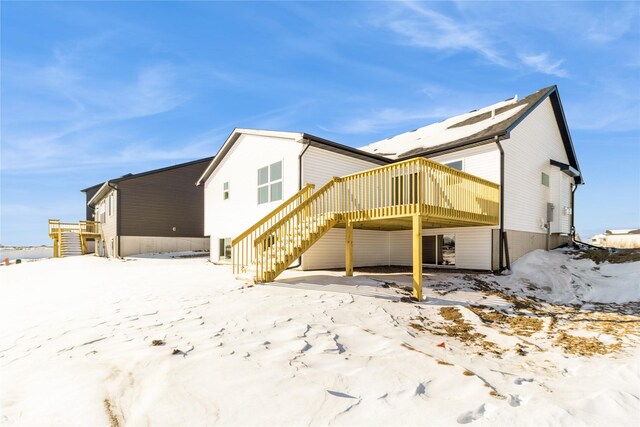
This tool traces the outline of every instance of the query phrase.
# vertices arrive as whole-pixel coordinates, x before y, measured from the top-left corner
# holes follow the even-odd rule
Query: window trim
[[[546,187],[549,188],[550,188],[550,175],[543,171],[541,173],[541,184]],[[545,176],[546,178],[546,184],[545,181]]]
[[[227,181],[223,182],[223,200],[228,200],[230,197],[230,181]],[[226,189],[225,187],[226,185]]]
[[[283,200],[284,196],[283,191],[284,187],[283,185],[284,181],[283,177],[284,173],[284,160],[279,160],[270,164],[257,168],[257,204],[262,205]],[[280,179],[271,180],[271,167],[279,163],[280,163]],[[272,190],[272,185],[280,183],[280,197],[277,199],[273,199]],[[264,183],[260,184],[260,171],[266,168],[267,170],[267,179]],[[266,200],[262,202],[260,200],[260,189],[267,188]]]

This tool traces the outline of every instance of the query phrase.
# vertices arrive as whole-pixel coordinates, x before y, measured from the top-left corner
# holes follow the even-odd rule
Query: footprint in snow
[[[520,406],[521,402],[518,395],[509,395],[508,401],[509,405],[513,407],[517,407]]]
[[[530,383],[534,381],[533,378],[527,378],[529,379],[523,378],[518,378],[513,382],[517,385],[521,385],[526,382]]]
[[[327,390],[328,393],[336,397],[346,398],[353,399],[357,399],[356,397],[340,392],[329,390]]]
[[[477,419],[482,418],[485,412],[485,405],[483,404],[476,409],[472,411],[468,411],[462,414],[456,419],[459,424],[467,424],[477,420]]]

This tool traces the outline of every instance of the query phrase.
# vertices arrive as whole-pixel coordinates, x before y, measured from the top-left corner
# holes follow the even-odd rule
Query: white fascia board
[[[107,190],[111,188],[109,185],[109,181],[106,181],[95,194],[87,203],[88,206],[92,207],[96,204],[95,203],[102,199],[109,191]]]
[[[292,140],[301,142],[305,134],[297,132],[276,131],[244,128],[235,128],[226,140],[198,180],[195,185],[197,186],[202,185],[211,174],[217,165],[221,162],[224,157],[224,155],[241,135],[253,135]]]

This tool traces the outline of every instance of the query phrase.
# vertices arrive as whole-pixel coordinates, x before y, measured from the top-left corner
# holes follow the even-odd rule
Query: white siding
[[[257,172],[260,168],[282,160],[283,170],[283,201],[298,192],[298,157],[303,147],[301,143],[288,139],[245,134],[241,136],[205,183],[205,235],[211,237],[211,258],[217,261],[219,254],[218,239],[227,237],[234,238],[279,205],[281,200],[257,205]],[[229,181],[229,199],[223,200],[223,183]]]
[[[558,168],[549,165],[550,158],[568,164],[567,157],[558,128],[550,101],[546,99],[521,122],[513,131],[509,139],[503,141],[505,156],[505,229],[542,233],[546,231],[542,227],[546,217],[546,203],[551,202],[556,204],[555,215],[562,214],[562,207],[559,202],[568,197],[566,188],[560,189],[556,188],[561,181]],[[547,173],[550,177],[550,184],[554,190],[541,184],[541,172]],[[557,192],[555,199],[552,192]],[[554,221],[556,228],[559,221]]]
[[[345,268],[345,229],[336,229],[331,230],[310,248],[302,257],[303,261],[302,268],[305,270],[328,268]],[[383,231],[361,230],[354,230],[354,266],[364,266],[389,265],[389,232]]]
[[[303,156],[302,166],[303,184],[309,183],[315,184],[317,189],[326,184],[334,176],[342,176],[381,166],[376,163],[371,162],[319,148],[310,146]]]
[[[463,171],[479,177],[500,184],[500,157],[499,150],[494,143],[463,150],[453,153],[431,157],[430,159],[438,162],[444,164],[460,160],[463,160]]]
[[[390,232],[390,265],[401,265],[408,266],[412,265],[412,230],[405,230],[403,231],[398,231]]]
[[[334,176],[342,176],[378,167],[378,164],[315,147],[310,146],[303,156],[302,169],[303,183],[316,184],[316,190],[327,183]],[[345,242],[344,229],[333,229],[312,246],[302,257],[303,262],[302,269],[336,268],[345,268]],[[354,266],[387,265],[389,260],[388,233],[364,230],[354,230]]]
[[[454,234],[456,241],[456,268],[467,269],[491,270],[491,241],[491,227],[465,227],[463,228],[424,229],[422,233],[423,236],[431,235],[450,234]],[[412,250],[411,231],[399,231],[390,233],[390,265],[412,265]]]

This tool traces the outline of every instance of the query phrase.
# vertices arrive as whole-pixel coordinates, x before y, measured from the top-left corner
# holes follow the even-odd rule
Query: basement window
[[[544,186],[548,187],[550,186],[549,181],[549,175],[543,172],[541,174],[541,182]]]
[[[230,185],[229,187],[229,181],[223,183],[223,199],[225,200],[229,199],[230,190],[229,192]]]
[[[280,161],[258,169],[258,204],[262,204],[270,202],[282,200],[282,161]]]

